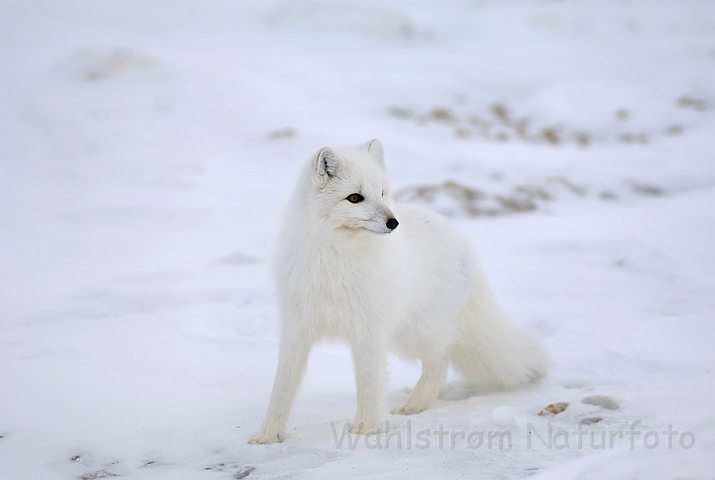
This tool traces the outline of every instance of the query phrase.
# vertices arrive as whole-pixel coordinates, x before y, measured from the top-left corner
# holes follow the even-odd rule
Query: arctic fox
[[[276,262],[276,283],[282,319],[282,331],[277,371],[267,413],[260,432],[248,441],[254,444],[281,442],[286,438],[286,424],[314,343],[325,337],[347,342],[352,349],[357,393],[357,411],[350,432],[360,434],[378,432],[383,414],[387,353],[390,349],[402,357],[421,360],[422,374],[415,387],[394,413],[406,415],[421,413],[436,400],[451,364],[477,388],[486,391],[509,389],[528,383],[546,374],[549,362],[546,352],[538,338],[510,323],[500,309],[465,240],[439,215],[429,210],[393,201],[384,163],[383,148],[377,139],[355,147],[322,149],[310,158],[293,193],[279,240]]]

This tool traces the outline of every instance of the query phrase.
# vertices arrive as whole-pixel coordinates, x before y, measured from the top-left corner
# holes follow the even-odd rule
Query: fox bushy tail
[[[501,310],[482,272],[477,269],[473,282],[469,300],[460,314],[460,339],[452,350],[450,357],[452,363],[479,391],[496,391],[512,389],[532,382],[537,379],[546,375],[550,363],[548,354],[539,338],[532,333],[522,329],[512,323]]]

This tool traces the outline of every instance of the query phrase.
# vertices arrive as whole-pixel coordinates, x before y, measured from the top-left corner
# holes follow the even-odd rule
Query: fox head
[[[388,205],[390,200],[390,188],[384,164],[384,158],[382,146],[379,140],[375,139],[362,145],[339,149],[328,147],[322,148],[311,158],[311,183],[312,193],[309,208],[318,218],[320,222],[334,229],[353,233],[370,232],[381,234],[389,234],[398,226],[398,222]]]

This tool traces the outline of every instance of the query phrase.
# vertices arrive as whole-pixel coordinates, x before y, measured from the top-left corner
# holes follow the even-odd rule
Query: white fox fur
[[[530,382],[547,373],[548,356],[538,338],[512,324],[502,313],[465,240],[437,213],[415,206],[396,203],[391,198],[380,141],[373,140],[361,146],[344,148],[323,148],[311,158],[301,176],[290,202],[280,238],[276,261],[276,280],[282,318],[282,333],[277,371],[268,410],[260,432],[249,443],[263,444],[284,441],[286,425],[313,344],[323,338],[339,339],[351,345],[357,391],[357,412],[350,432],[363,434],[377,432],[382,419],[386,376],[386,356],[389,349],[406,358],[422,360],[422,375],[413,390],[394,413],[407,415],[422,412],[437,398],[451,364],[479,389],[486,391],[510,389]],[[355,194],[365,198],[354,204],[347,198]]]

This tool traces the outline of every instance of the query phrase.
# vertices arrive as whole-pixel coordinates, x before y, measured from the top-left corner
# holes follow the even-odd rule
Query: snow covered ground
[[[391,478],[713,478],[715,471],[715,167],[715,12],[712,1],[327,1],[244,2],[26,1],[3,1],[0,17],[0,479],[187,478],[333,478],[340,476]],[[315,350],[283,444],[250,447],[246,439],[258,430],[268,400],[277,356],[277,316],[269,274],[270,253],[282,209],[302,162],[321,146],[358,143],[376,137],[383,141],[393,185],[404,200],[428,204],[450,216],[470,238],[502,304],[514,321],[538,332],[552,353],[553,371],[542,383],[518,392],[476,396],[452,376],[434,408],[412,418],[387,414],[392,437],[340,438],[356,407],[348,349],[330,343]],[[416,381],[420,366],[390,358],[387,408],[396,408]],[[544,406],[569,402],[561,414],[538,416]],[[584,397],[607,395],[615,403],[587,404]]]

